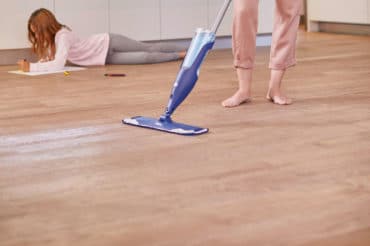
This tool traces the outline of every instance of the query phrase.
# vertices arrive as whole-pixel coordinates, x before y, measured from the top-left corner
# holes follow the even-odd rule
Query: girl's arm
[[[65,33],[66,34],[61,34],[58,38],[58,43],[56,40],[56,53],[53,61],[44,62],[30,63],[30,67],[29,68],[30,72],[38,72],[51,71],[55,71],[62,70],[64,67],[66,63],[68,55],[68,51],[70,47],[70,43],[68,35]]]

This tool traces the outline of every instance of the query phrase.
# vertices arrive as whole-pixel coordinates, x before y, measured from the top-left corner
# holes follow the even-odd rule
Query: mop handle
[[[211,30],[212,33],[216,34],[217,31],[225,15],[232,0],[225,0],[225,1],[217,16],[217,17]]]

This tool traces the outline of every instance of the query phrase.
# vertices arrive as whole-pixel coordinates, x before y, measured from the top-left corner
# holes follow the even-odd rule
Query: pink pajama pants
[[[273,29],[269,68],[276,70],[283,70],[296,64],[295,54],[297,35],[302,4],[302,0],[275,0],[276,4]],[[258,8],[259,0],[234,0],[233,36],[232,36],[234,60],[234,65],[236,68],[253,69],[256,50],[256,40],[258,21]]]

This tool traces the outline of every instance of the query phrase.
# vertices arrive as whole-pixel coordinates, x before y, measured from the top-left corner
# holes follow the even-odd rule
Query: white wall
[[[114,0],[110,0],[110,6],[109,10],[110,14],[110,32],[115,33],[120,33],[133,38],[140,40],[160,40],[160,0],[136,0],[132,1]]]
[[[208,18],[208,28],[212,28],[213,25],[218,13],[220,8],[225,0],[208,0],[208,14],[207,12]],[[231,3],[229,8],[218,30],[218,35],[223,36],[227,36],[231,34],[232,22],[232,11],[233,7]]]
[[[166,39],[185,38],[193,36],[195,28],[200,27],[207,27],[208,23],[207,16],[207,0],[161,0],[161,39]]]
[[[55,4],[54,12],[59,22],[68,26],[74,31],[83,37],[87,36],[94,33],[109,32],[109,1],[105,0],[54,0]]]
[[[30,47],[27,38],[27,21],[31,13],[36,9],[42,7],[48,8],[54,12],[60,22],[67,25],[81,36],[87,36],[91,34],[105,32],[119,33],[138,40],[158,40],[192,38],[196,28],[201,27],[208,28],[212,27],[214,19],[224,0],[21,0],[23,1],[15,0],[2,4],[2,9],[6,9],[0,16],[0,28],[1,32],[0,45],[0,49],[12,49]],[[259,33],[271,33],[272,29],[272,15],[275,0],[260,0],[260,10]],[[232,6],[228,11],[220,28],[218,35],[226,36],[231,35],[232,13]],[[13,25],[8,25],[11,19]]]
[[[27,42],[27,24],[29,16],[35,9],[43,7],[53,10],[54,8],[54,0],[21,0],[23,1],[15,0],[11,1],[6,1],[6,3],[2,3],[1,9],[2,9],[0,16],[0,28],[1,32],[0,39],[0,48],[2,49],[19,48],[26,47],[28,43]]]
[[[368,21],[366,22],[370,23],[370,0],[369,0],[367,5],[368,7]]]
[[[258,29],[258,33],[271,33],[273,28],[273,21],[275,5],[275,1],[273,0],[260,0],[259,7],[259,16]]]

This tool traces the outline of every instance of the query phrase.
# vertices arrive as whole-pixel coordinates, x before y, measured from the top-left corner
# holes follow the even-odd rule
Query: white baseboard
[[[310,21],[308,31],[317,32],[324,32],[341,34],[362,35],[370,35],[370,25],[368,24],[354,24],[342,23],[326,22]]]
[[[231,36],[225,36],[221,37],[217,37],[215,44],[213,48],[216,49],[228,49],[232,48]],[[271,34],[265,34],[261,35],[258,35],[256,41],[256,46],[270,46],[271,44],[272,38]],[[189,47],[190,43],[191,43],[191,39],[184,39],[182,40],[172,40],[160,41],[163,42],[169,42],[181,46],[185,48]]]
[[[25,48],[21,49],[16,49],[4,50],[0,50],[0,65],[15,65],[19,59],[26,59],[30,61],[36,61],[36,59],[35,55],[33,55],[30,48]]]

